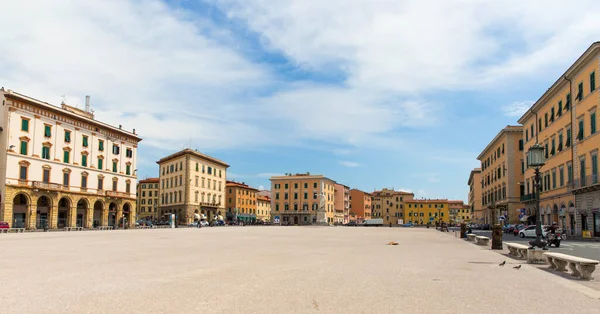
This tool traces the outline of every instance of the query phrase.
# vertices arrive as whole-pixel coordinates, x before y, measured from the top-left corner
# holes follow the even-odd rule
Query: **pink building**
[[[345,224],[349,222],[350,218],[349,214],[350,206],[350,188],[342,184],[336,183],[335,185],[334,206],[335,214],[334,218],[334,222],[338,224]]]

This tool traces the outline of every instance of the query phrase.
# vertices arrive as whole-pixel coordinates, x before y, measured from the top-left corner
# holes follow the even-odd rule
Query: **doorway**
[[[598,212],[594,212],[596,213],[593,213],[594,237],[600,237],[600,213]]]
[[[298,216],[294,216],[294,225],[298,225]]]

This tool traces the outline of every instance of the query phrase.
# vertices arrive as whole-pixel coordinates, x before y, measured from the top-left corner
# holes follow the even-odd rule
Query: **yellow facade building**
[[[453,200],[449,201],[448,200],[449,206],[450,223],[455,223],[470,222],[471,220],[470,206],[465,204],[462,200]]]
[[[546,163],[541,169],[541,183],[540,206],[543,224],[557,222],[566,229],[568,234],[581,236],[583,229],[600,237],[600,198],[598,180],[598,150],[600,146],[600,137],[596,136],[598,132],[597,111],[600,100],[598,92],[598,80],[600,53],[600,42],[595,42],[575,62],[532,106],[518,121],[526,128],[523,136],[524,144],[524,157],[529,147],[536,143],[544,147],[546,156]],[[527,169],[525,175],[525,195],[523,200],[527,205],[527,213],[530,222],[535,221],[535,208],[536,200],[533,169]]]
[[[262,221],[265,222],[270,222],[271,220],[271,198],[268,196],[258,194],[257,199],[257,219]]]
[[[156,214],[158,209],[159,201],[158,203],[159,193],[159,178],[146,178],[148,179],[139,180],[137,190],[137,215],[138,219],[153,220],[158,218]]]
[[[379,218],[383,219],[383,225],[393,225],[391,226],[400,225],[406,222],[406,217],[404,216],[405,202],[414,199],[414,193],[407,192],[384,188],[379,191],[374,191],[372,194],[373,197],[372,204],[373,211],[372,218]]]
[[[481,163],[483,183],[482,192],[482,204],[487,209],[484,213],[484,223],[489,224],[499,223],[502,218],[505,223],[519,223],[519,215],[524,205],[521,201],[521,197],[524,193],[522,184],[524,175],[525,165],[523,158],[523,126],[507,126],[499,132],[496,136],[486,147],[477,158]]]
[[[333,224],[335,215],[334,207],[335,181],[328,178],[322,175],[313,175],[307,173],[305,174],[287,174],[283,176],[274,176],[270,178],[272,199],[271,206],[271,214],[273,223],[278,224],[309,225],[307,224]]]
[[[257,220],[258,209],[257,198],[259,190],[251,187],[246,184],[232,181],[226,181],[226,202],[227,212],[226,216],[228,220],[249,222],[253,222]]]
[[[404,217],[406,217],[405,222],[410,222],[416,225],[424,225],[428,223],[434,224],[439,221],[450,223],[449,203],[447,199],[414,199],[410,200],[404,201]]]
[[[474,168],[470,173],[468,181],[469,189],[469,196],[468,194],[469,201],[468,205],[470,208],[471,222],[476,223],[484,223],[484,210],[482,202],[482,190],[483,182],[481,172],[481,168]]]

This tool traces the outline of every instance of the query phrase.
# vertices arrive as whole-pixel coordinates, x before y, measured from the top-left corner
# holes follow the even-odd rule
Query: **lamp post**
[[[541,183],[540,172],[540,168],[545,165],[544,148],[537,143],[530,147],[527,153],[528,161],[528,167],[532,167],[535,171],[536,215],[536,239],[529,242],[530,246],[530,250],[536,247],[547,250],[546,246],[546,242],[542,238],[542,229],[541,220],[540,203]]]

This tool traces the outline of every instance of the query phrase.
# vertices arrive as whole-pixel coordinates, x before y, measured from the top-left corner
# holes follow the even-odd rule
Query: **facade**
[[[271,222],[271,199],[269,196],[265,196],[258,194],[257,197],[257,218],[258,220],[262,220],[264,222]]]
[[[258,210],[257,198],[259,190],[258,190],[247,185],[243,182],[226,181],[226,205],[227,209],[226,218],[230,221],[238,221],[253,222],[257,220]]]
[[[304,174],[287,174],[283,176],[274,176],[270,178],[272,195],[271,206],[271,216],[274,223],[301,225],[312,224],[333,224],[335,220],[334,200],[335,188],[336,182],[322,175],[313,175],[308,173]]]
[[[350,221],[355,222],[361,224],[366,220],[371,219],[372,209],[372,194],[356,189],[350,189]]]
[[[474,223],[484,223],[484,210],[482,202],[482,192],[483,182],[481,172],[481,168],[474,168],[470,173],[468,181],[469,189],[469,201],[468,206],[470,207],[471,221]]]
[[[156,161],[160,170],[160,182],[159,193],[160,197],[159,214],[160,219],[166,219],[167,215],[175,214],[178,223],[189,224],[201,216],[206,217],[210,221],[217,219],[222,219],[226,212],[225,201],[226,172],[229,165],[222,161],[191,149],[185,149]]]
[[[400,225],[406,223],[406,217],[404,216],[405,202],[414,199],[414,193],[407,192],[384,188],[383,190],[373,192],[372,208],[373,208],[372,218],[379,218],[383,219],[383,225]]]
[[[405,223],[410,222],[416,225],[435,224],[441,221],[448,223],[450,222],[449,207],[448,199],[419,199],[417,200],[408,200],[404,201],[404,211]]]
[[[137,218],[147,220],[153,220],[158,218],[156,214],[158,209],[159,201],[158,203],[159,193],[159,178],[147,178],[138,182],[137,191]]]
[[[334,217],[334,224],[346,224],[349,220],[350,196],[350,188],[342,184],[337,183],[335,184],[334,205],[335,214]]]
[[[519,120],[525,129],[524,139],[525,146],[524,155],[533,144],[537,143],[544,147],[546,156],[546,164],[540,169],[541,177],[540,209],[543,223],[557,222],[571,235],[582,236],[584,230],[600,237],[600,196],[597,177],[597,152],[600,145],[600,138],[596,136],[598,127],[597,120],[597,108],[600,102],[600,96],[597,91],[600,56],[600,42],[596,42],[545,92]],[[536,200],[533,169],[527,169],[525,175],[525,201],[530,222],[535,221]]]
[[[459,223],[461,222],[461,218],[463,213],[461,213],[464,207],[464,202],[460,200],[450,200],[448,201],[449,207],[449,214],[450,218],[449,218],[451,223]]]
[[[135,189],[137,182],[136,172],[137,146],[141,139],[135,133],[111,126],[95,119],[86,96],[85,111],[62,103],[60,107],[8,90],[0,89],[0,100],[4,106],[0,109],[1,126],[0,133],[0,148],[4,153],[0,154],[0,178],[1,204],[0,220],[8,222],[13,227],[32,229],[75,227],[92,228],[97,226],[134,227],[136,218],[136,202]]]
[[[484,223],[491,224],[497,223],[502,219],[508,223],[518,223],[521,209],[525,207],[521,202],[521,196],[524,195],[524,188],[522,184],[525,168],[525,163],[523,159],[523,126],[507,126],[499,132],[496,136],[486,147],[477,158],[481,163],[483,183],[482,192],[482,203],[486,210],[484,212]]]

